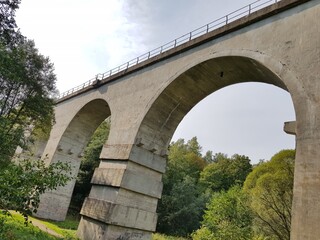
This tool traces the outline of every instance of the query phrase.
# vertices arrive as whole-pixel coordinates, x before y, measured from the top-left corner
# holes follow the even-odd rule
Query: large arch
[[[257,82],[271,84],[276,86],[290,93],[294,107],[298,97],[294,94],[298,93],[297,89],[301,87],[297,84],[298,82],[288,69],[283,65],[267,56],[256,52],[242,50],[234,51],[218,52],[206,59],[200,59],[194,64],[183,69],[177,75],[170,79],[167,86],[159,91],[158,95],[148,103],[150,107],[143,120],[137,133],[137,139],[141,139],[146,144],[154,146],[158,149],[167,149],[175,130],[186,114],[200,101],[215,91],[233,84],[247,82]]]
[[[43,218],[61,221],[65,219],[69,206],[76,179],[80,166],[82,154],[90,139],[94,132],[105,119],[111,115],[111,112],[109,106],[105,100],[101,99],[94,99],[87,103],[79,109],[65,129],[59,140],[54,152],[53,156],[49,156],[48,162],[53,163],[58,161],[70,163],[72,168],[72,179],[65,187],[60,187],[54,191],[47,192],[41,196],[40,206],[36,215]],[[50,142],[48,142],[49,146]]]
[[[301,189],[301,182],[296,180],[308,172],[306,171],[301,172],[301,164],[305,162],[305,157],[303,141],[299,141],[299,133],[308,124],[305,120],[305,113],[301,106],[301,102],[308,102],[309,98],[304,89],[292,72],[286,65],[263,54],[258,52],[241,50],[237,51],[228,51],[221,53],[214,54],[211,58],[200,60],[191,66],[187,67],[169,81],[168,85],[164,88],[159,93],[149,104],[150,108],[146,113],[137,133],[136,142],[144,144],[148,149],[152,148],[157,149],[162,152],[167,148],[174,133],[179,124],[187,113],[198,103],[208,95],[220,89],[228,86],[234,84],[246,82],[257,82],[271,84],[284,90],[289,92],[293,103],[296,118],[295,122],[290,123],[290,133],[296,134],[296,163],[295,174],[300,176],[295,177],[294,192],[293,209],[292,230],[291,234],[293,239],[301,239],[296,235],[301,234],[299,230],[303,217],[298,213],[304,204],[301,198],[304,193]]]

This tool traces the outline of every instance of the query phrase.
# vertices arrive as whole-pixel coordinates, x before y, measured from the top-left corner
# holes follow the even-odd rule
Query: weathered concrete
[[[93,131],[103,119],[111,114],[111,128],[108,140],[101,153],[101,162],[92,179],[93,187],[82,209],[82,218],[78,231],[80,239],[149,239],[156,226],[156,204],[162,193],[161,175],[164,171],[168,144],[176,128],[183,118],[197,103],[210,94],[228,85],[245,82],[260,82],[274,85],[288,91],[292,98],[296,115],[295,124],[287,125],[287,131],[296,134],[296,159],[291,240],[317,240],[320,235],[318,224],[320,220],[320,135],[320,21],[320,0],[283,0],[258,12],[160,55],[126,72],[122,72],[110,79],[101,81],[100,85],[91,86],[61,100],[56,107],[56,124],[53,129],[44,153],[48,155],[48,161],[71,161],[74,166],[79,166],[81,152]],[[72,183],[65,188],[43,197],[42,206],[40,210],[42,217],[61,219],[65,214],[64,210],[71,195]]]

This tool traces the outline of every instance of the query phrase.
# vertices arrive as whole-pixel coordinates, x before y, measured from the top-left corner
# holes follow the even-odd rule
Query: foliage
[[[251,196],[251,207],[255,214],[255,229],[257,233],[262,235],[271,239],[276,239],[285,240],[290,239],[291,215],[291,210],[293,191],[294,165],[295,150],[283,150],[273,156],[269,162],[261,163],[248,175],[244,185],[244,190]]]
[[[214,156],[213,162],[206,166],[200,175],[200,182],[203,187],[209,189],[213,192],[218,192],[222,190],[228,190],[232,186],[236,184],[242,185],[245,180],[247,175],[251,172],[252,166],[248,157],[236,154],[229,158],[225,155],[220,153]]]
[[[37,126],[40,128],[48,130],[51,126],[53,121],[53,100],[52,98],[56,91],[55,84],[56,78],[53,72],[53,65],[48,58],[40,54],[36,48],[34,42],[23,37],[18,30],[14,18],[14,14],[19,5],[20,1],[16,0],[7,0],[0,3],[0,80],[0,167],[5,167],[5,165],[10,163],[10,160],[17,146],[26,147],[26,132],[32,126]]]
[[[104,120],[94,133],[84,152],[84,155],[81,162],[80,168],[74,190],[71,202],[71,207],[74,212],[79,213],[84,200],[89,194],[91,188],[91,184],[90,182],[94,172],[95,168],[98,167],[100,161],[99,156],[101,152],[103,145],[108,137],[110,129],[110,118]]]
[[[191,232],[195,230],[199,227],[206,201],[206,196],[201,193],[195,182],[195,179],[187,175],[182,181],[175,184],[174,185],[170,194],[163,195],[159,203],[158,210],[158,220],[157,231],[176,236],[188,236]]]
[[[193,234],[193,239],[202,240],[208,239],[213,240],[220,240],[224,239],[237,240],[244,240],[251,239],[252,235],[251,225],[252,221],[252,215],[248,202],[247,195],[242,191],[240,186],[234,186],[226,192],[215,193],[207,207],[207,210],[205,211],[204,218],[201,229],[197,231]]]
[[[72,178],[67,174],[71,174],[71,169],[69,164],[62,163],[60,162],[54,163],[46,167],[44,161],[40,160],[22,160],[17,164],[10,164],[5,168],[0,170],[0,209],[9,210],[15,210],[21,213],[27,221],[29,215],[36,212],[39,205],[40,195],[47,190],[53,190],[60,186],[64,185]]]
[[[18,39],[19,42],[21,35],[17,30],[17,26],[14,18],[15,16],[15,12],[18,8],[21,1],[22,0],[4,0],[0,1],[0,40],[8,45],[14,45]]]
[[[159,202],[157,211],[159,215],[158,220],[157,231],[170,235],[181,236],[186,236],[199,227],[207,198],[198,186],[198,180],[201,172],[206,164],[205,160],[201,156],[201,147],[195,138],[190,139],[186,144],[183,139],[180,139],[170,145],[168,159],[167,170],[163,177],[164,188],[163,191],[162,198]]]
[[[53,66],[47,58],[39,54],[35,46],[33,41],[25,41],[11,49],[0,42],[0,140],[1,144],[0,149],[0,155],[1,163],[8,162],[12,155],[17,145],[26,146],[25,132],[31,126],[39,125],[50,129],[53,117],[53,100],[51,97],[55,90],[55,76],[53,73]]]

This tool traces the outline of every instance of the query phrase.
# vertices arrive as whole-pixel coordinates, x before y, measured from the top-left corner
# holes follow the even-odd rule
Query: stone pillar
[[[294,190],[292,210],[291,235],[291,240],[315,240],[319,239],[320,233],[320,107],[318,103],[314,103],[310,106],[300,104],[303,111],[299,112],[300,122],[297,121],[296,153],[294,182]],[[308,111],[310,109],[313,111]]]
[[[162,191],[162,175],[165,171],[166,161],[166,157],[155,154],[152,149],[148,150],[136,145],[105,145],[101,154],[101,162],[99,167],[95,171],[91,182],[93,185],[89,196],[84,203],[81,212],[82,216],[77,233],[80,239],[104,240],[123,239],[133,240],[138,239],[151,239],[151,234],[156,230],[157,216],[156,211],[158,199],[160,199]]]

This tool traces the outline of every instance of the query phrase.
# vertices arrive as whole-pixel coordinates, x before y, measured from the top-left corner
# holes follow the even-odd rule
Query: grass
[[[14,240],[18,239],[21,240],[42,240],[46,239],[51,240],[55,240],[60,239],[55,237],[54,237],[42,231],[38,228],[33,226],[30,224],[27,225],[29,226],[25,226],[23,217],[21,215],[15,214],[14,214],[10,217],[5,217],[5,216],[1,214],[0,216],[0,220],[1,222],[5,221],[3,225],[1,226],[0,227],[0,239],[5,240]]]
[[[76,236],[76,232],[79,222],[79,221],[76,217],[68,216],[66,220],[62,222],[49,221],[45,221],[37,218],[29,217],[29,221],[38,222],[42,224],[47,228],[52,230],[63,237],[61,238],[53,236],[43,231],[29,223],[28,226],[25,226],[25,222],[23,217],[19,214],[15,212],[11,212],[11,216],[6,217],[0,212],[0,239],[3,240],[62,240],[60,239],[69,240],[74,240],[78,239]],[[156,233],[152,235],[152,240],[188,240],[185,238],[168,236]],[[6,221],[2,226],[1,221]]]
[[[18,213],[12,212],[11,215],[13,216],[4,216],[1,212],[0,217],[0,239],[3,240],[55,240],[61,239],[70,240],[75,240],[77,239],[76,235],[76,231],[79,221],[72,219],[68,219],[64,222],[45,221],[31,217],[29,218],[30,222],[35,221],[39,222],[49,229],[50,229],[62,236],[62,238],[56,237],[51,235],[46,232],[42,231],[38,228],[29,223],[28,226],[25,226],[24,218]],[[2,221],[4,224],[1,225]]]
[[[65,237],[64,239],[77,239],[76,235],[76,231],[78,227],[79,223],[79,220],[76,219],[68,216],[66,220],[62,222],[59,222],[47,220],[36,219],[34,220],[39,221],[43,224],[48,228]],[[30,217],[30,221],[31,220],[35,218]]]

